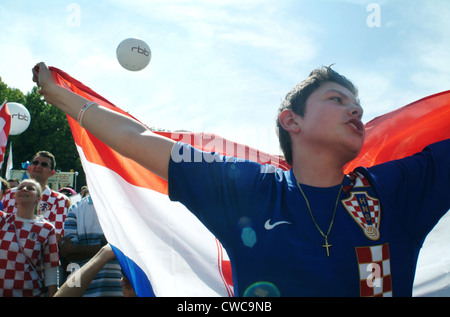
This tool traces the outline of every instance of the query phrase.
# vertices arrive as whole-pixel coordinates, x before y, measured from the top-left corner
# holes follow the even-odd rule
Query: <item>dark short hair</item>
[[[3,193],[4,195],[9,188],[9,185],[7,181],[4,179],[0,177],[1,186],[1,190]]]
[[[310,95],[325,82],[334,82],[348,89],[356,96],[358,95],[358,90],[352,82],[332,69],[331,66],[326,67],[322,66],[311,71],[311,72],[307,78],[298,84],[287,94],[278,111],[276,119],[277,128],[280,147],[288,164],[292,165],[292,142],[289,134],[281,125],[280,120],[279,122],[280,115],[284,110],[288,109],[303,117],[305,112],[306,102]]]
[[[33,156],[32,160],[39,156],[44,157],[50,159],[50,166],[52,170],[54,170],[56,165],[56,162],[54,156],[50,152],[46,151],[39,151]]]

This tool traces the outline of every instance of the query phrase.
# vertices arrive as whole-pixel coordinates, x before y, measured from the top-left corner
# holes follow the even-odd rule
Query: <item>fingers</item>
[[[36,65],[32,70],[33,77],[32,78],[33,82],[39,83],[38,82],[38,77],[39,67]]]
[[[33,78],[33,82],[37,83],[38,86],[40,86],[39,79],[39,73],[41,69],[47,69],[47,67],[44,62],[39,62],[41,63],[36,64],[34,68],[32,70]]]
[[[51,70],[47,67],[45,63],[41,62],[35,65],[32,70],[33,77],[32,79],[37,85],[40,88],[38,92],[43,96],[46,98],[47,102],[49,102],[48,98],[49,88],[53,83]]]
[[[37,65],[32,69],[33,79],[32,77],[33,82],[37,83],[38,87],[39,85],[39,68],[40,68],[37,63]]]
[[[46,64],[44,62],[41,62],[37,63],[33,69],[34,70],[40,71],[38,70],[43,67],[43,68],[47,68]]]

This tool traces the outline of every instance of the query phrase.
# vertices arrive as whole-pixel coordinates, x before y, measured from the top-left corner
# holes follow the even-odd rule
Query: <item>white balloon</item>
[[[145,68],[149,64],[151,57],[151,52],[150,48],[145,41],[135,38],[129,38],[122,41],[118,46],[116,52],[117,59],[121,66],[130,71],[139,71]]]
[[[29,112],[27,108],[21,104],[13,102],[7,102],[8,109],[11,115],[10,135],[17,135],[23,133],[29,126],[31,121],[31,117]]]

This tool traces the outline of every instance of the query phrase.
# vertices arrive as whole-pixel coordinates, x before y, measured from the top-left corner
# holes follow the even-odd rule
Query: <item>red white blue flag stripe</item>
[[[133,286],[138,296],[233,296],[231,266],[226,252],[218,240],[180,203],[170,201],[167,194],[167,182],[158,177],[131,160],[122,156],[108,147],[80,126],[70,116],[68,119],[83,166],[92,198],[103,230],[108,241],[113,247],[118,258]],[[162,135],[191,144],[201,149],[227,155],[237,154],[241,157],[255,160],[261,163],[271,163],[280,167],[289,168],[278,156],[273,156],[227,140],[215,135],[199,133],[169,133],[157,132]],[[129,115],[81,83],[59,69],[51,68],[58,84],[86,98],[127,116]]]

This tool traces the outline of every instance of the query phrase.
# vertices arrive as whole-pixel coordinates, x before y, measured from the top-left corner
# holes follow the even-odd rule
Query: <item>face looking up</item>
[[[15,197],[17,203],[20,204],[27,204],[36,205],[40,198],[40,190],[38,187],[39,185],[34,182],[30,180],[23,180],[19,185],[16,192]]]
[[[355,96],[346,88],[334,82],[325,82],[308,97],[307,101],[304,116],[298,118],[300,132],[303,138],[312,144],[340,149],[341,148],[352,153],[359,153],[364,141],[365,131],[362,121],[363,110]]]

